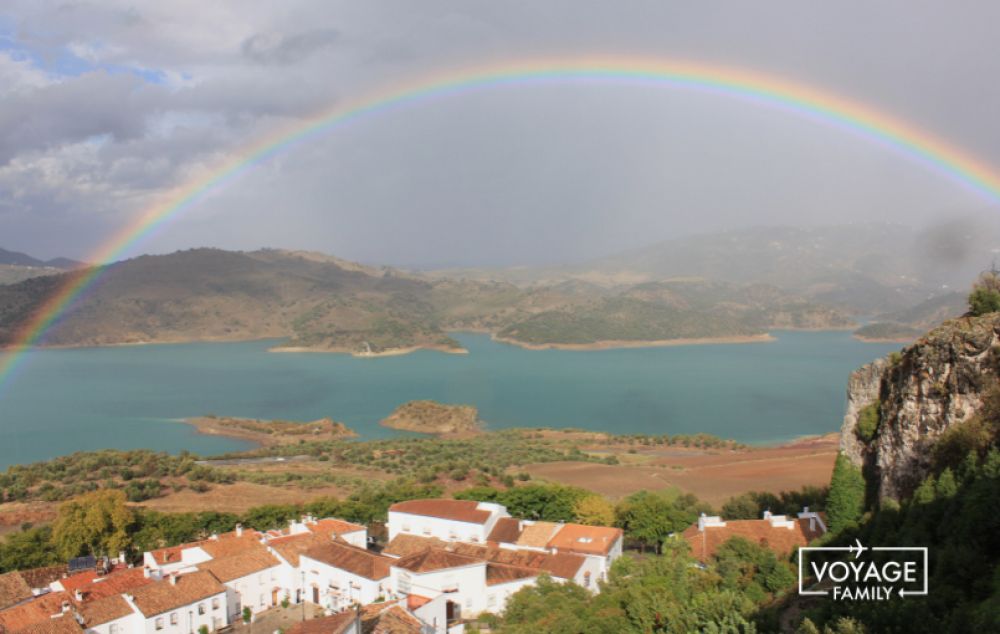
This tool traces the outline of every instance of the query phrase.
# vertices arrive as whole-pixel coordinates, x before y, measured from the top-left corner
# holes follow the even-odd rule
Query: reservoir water
[[[704,432],[749,443],[773,442],[838,430],[843,414],[848,373],[860,366],[901,346],[858,342],[847,332],[775,332],[775,342],[587,351],[531,351],[492,341],[487,335],[461,334],[455,336],[471,353],[463,356],[424,351],[402,356],[360,359],[338,354],[266,352],[274,342],[210,343],[33,351],[0,397],[0,468],[84,450],[107,448],[145,448],[173,452],[185,449],[204,455],[247,448],[247,442],[198,434],[178,419],[207,414],[302,420],[330,417],[347,424],[365,438],[385,437],[396,433],[377,424],[397,406],[413,398],[474,404],[489,427],[573,427],[624,433],[674,434]]]

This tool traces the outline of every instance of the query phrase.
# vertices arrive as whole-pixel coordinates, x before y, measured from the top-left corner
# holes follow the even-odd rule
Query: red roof
[[[432,601],[433,599],[414,594],[409,594],[406,598],[408,610],[415,610]]]
[[[326,518],[311,523],[307,523],[308,528],[314,533],[325,534],[334,534],[339,535],[366,530],[366,527],[361,525],[334,518]]]
[[[564,524],[549,541],[548,548],[585,554],[598,555],[607,555],[616,542],[622,537],[623,533],[622,529],[602,526],[589,526],[577,524]]]
[[[75,599],[75,593],[78,589],[82,594],[82,601],[85,602],[129,592],[153,582],[154,580],[146,577],[142,568],[131,568],[113,572],[105,576],[99,576],[93,571],[83,572],[63,579],[59,582],[69,594]]]
[[[766,547],[780,555],[790,554],[796,547],[805,546],[811,541],[822,535],[818,525],[811,531],[809,519],[793,519],[793,528],[772,526],[770,520],[727,520],[724,526],[706,526],[704,531],[699,531],[697,523],[691,525],[680,536],[688,542],[695,557],[702,561],[714,556],[720,546],[733,537],[742,537],[756,544]]]
[[[402,501],[389,507],[389,511],[424,516],[433,517],[474,524],[485,524],[492,515],[489,511],[478,509],[479,502],[466,500],[436,499]]]

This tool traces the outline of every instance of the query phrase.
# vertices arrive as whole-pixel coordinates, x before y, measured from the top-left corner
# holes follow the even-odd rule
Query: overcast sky
[[[211,0],[60,2],[5,0],[0,6],[0,246],[44,257],[83,257],[171,190],[223,163],[242,147],[339,103],[453,69],[543,57],[631,55],[739,66],[819,87],[892,113],[1000,166],[1000,3],[993,1],[692,2],[475,1],[287,0],[269,3]],[[190,208],[136,250],[153,253],[204,245],[246,249],[268,246],[317,250],[360,261],[407,266],[511,265],[577,260],[701,231],[761,224],[830,224],[878,220],[919,225],[944,217],[1000,209],[942,176],[861,139],[784,113],[729,99],[662,87],[575,83],[491,88],[396,110],[335,130],[249,171]]]

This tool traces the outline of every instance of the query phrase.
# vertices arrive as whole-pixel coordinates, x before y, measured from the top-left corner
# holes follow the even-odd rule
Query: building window
[[[164,626],[164,622],[162,617],[155,619],[155,629],[158,630],[162,630]]]
[[[200,615],[204,615],[206,611],[206,608],[204,603],[200,603],[198,606],[198,614]]]
[[[214,610],[218,610],[220,606],[220,602],[218,598],[213,598],[212,601],[212,609]]]
[[[171,613],[170,618],[170,624],[173,625],[177,625],[178,623],[178,615],[175,611],[175,613]]]

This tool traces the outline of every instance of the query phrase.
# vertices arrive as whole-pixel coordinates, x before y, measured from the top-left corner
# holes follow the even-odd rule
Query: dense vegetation
[[[854,331],[854,335],[862,339],[875,341],[882,340],[894,341],[899,340],[905,341],[914,339],[923,333],[924,329],[896,322],[874,322],[861,327]]]
[[[38,463],[11,466],[0,475],[0,502],[41,500],[55,502],[100,489],[122,489],[130,502],[138,502],[188,488],[203,493],[214,485],[243,481],[259,484],[310,489],[332,485],[354,490],[364,486],[366,479],[350,473],[349,468],[372,469],[399,476],[413,477],[424,483],[443,481],[513,484],[518,478],[527,479],[527,474],[511,473],[512,469],[531,463],[571,460],[616,464],[617,460],[612,450],[624,452],[639,447],[672,446],[712,448],[738,448],[742,445],[706,434],[686,435],[610,435],[569,430],[555,431],[510,429],[481,434],[462,439],[443,439],[427,437],[397,438],[373,441],[307,440],[265,447],[253,451],[227,455],[223,458],[286,457],[307,456],[310,469],[296,470],[297,461],[284,463],[279,470],[262,470],[205,461],[187,452],[175,455],[145,450],[81,452]],[[583,445],[609,448],[605,454],[580,450]]]

